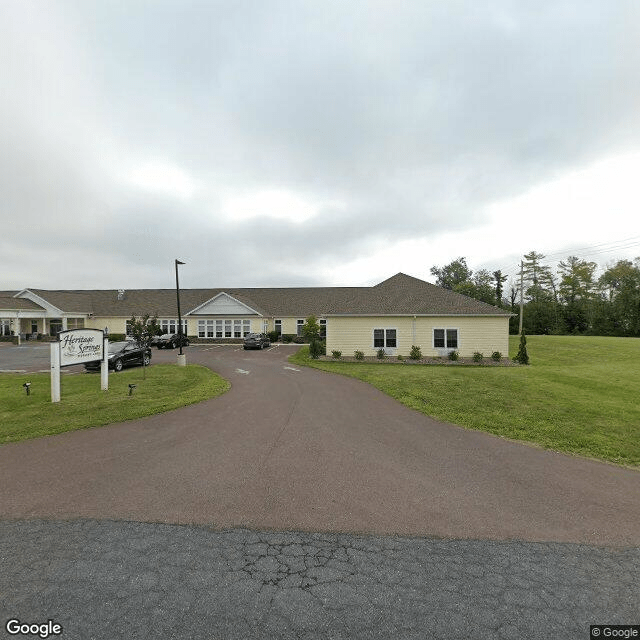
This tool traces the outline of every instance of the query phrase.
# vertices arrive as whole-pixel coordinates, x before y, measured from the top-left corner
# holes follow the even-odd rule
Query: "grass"
[[[313,361],[303,348],[291,358],[292,362],[357,378],[373,385],[407,406],[438,419],[512,439],[528,441],[546,448],[636,467],[640,466],[640,404],[637,399],[640,386],[640,340],[630,338],[560,336],[527,336],[530,366],[506,367],[404,366],[396,364],[377,364]],[[514,356],[518,350],[519,336],[510,338],[510,356]]]
[[[179,367],[175,365],[154,365],[147,368],[145,380],[141,368],[132,368],[116,374],[110,372],[108,392],[100,391],[100,374],[61,375],[61,403],[51,403],[50,374],[0,374],[0,444],[134,419],[163,412],[217,396],[228,390],[230,383],[208,369],[198,365]],[[27,381],[31,382],[31,393],[28,397],[22,384]],[[129,396],[129,384],[137,384],[133,395]]]

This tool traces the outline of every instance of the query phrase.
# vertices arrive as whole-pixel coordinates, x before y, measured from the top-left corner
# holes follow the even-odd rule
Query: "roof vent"
[[[118,289],[117,295],[117,299],[119,300],[123,300],[124,299],[125,291],[124,289]]]

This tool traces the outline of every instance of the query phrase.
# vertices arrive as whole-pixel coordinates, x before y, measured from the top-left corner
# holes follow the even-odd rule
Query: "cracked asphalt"
[[[304,640],[365,638],[386,639],[463,638],[510,639],[589,638],[589,624],[637,621],[640,549],[609,550],[588,545],[434,539],[289,532],[258,532],[240,529],[221,532],[202,527],[86,520],[60,522],[36,521],[0,522],[0,607],[6,615],[27,621],[51,619],[63,627],[63,638],[70,640],[111,640],[115,638],[212,639],[239,640],[273,638]]]
[[[0,637],[9,637],[4,624],[12,617],[28,623],[61,623],[63,639],[174,638],[236,639],[403,638],[589,638],[590,624],[636,624],[640,623],[640,473],[550,452],[436,422],[409,410],[362,383],[287,365],[287,350],[247,353],[231,348],[190,348],[188,358],[209,365],[233,382],[227,395],[162,416],[0,447]],[[175,352],[154,352],[154,362],[175,360]]]

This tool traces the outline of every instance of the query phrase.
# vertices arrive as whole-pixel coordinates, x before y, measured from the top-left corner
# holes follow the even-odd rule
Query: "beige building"
[[[299,337],[306,318],[312,314],[318,317],[327,345],[327,354],[336,349],[349,356],[356,350],[372,356],[382,347],[389,355],[409,355],[412,345],[420,346],[423,355],[445,355],[454,350],[464,357],[479,351],[487,355],[495,351],[508,354],[508,323],[510,314],[504,310],[436,286],[416,278],[400,273],[372,287],[255,288],[181,289],[180,298],[183,330],[189,337],[203,341],[238,341],[248,333],[274,331]],[[132,316],[153,315],[166,333],[177,333],[178,321],[176,293],[174,289],[93,290],[77,291],[25,289],[14,292],[0,292],[0,336],[21,335],[24,340],[42,335],[54,336],[61,330],[84,327],[108,330],[110,334],[127,334],[127,323]]]

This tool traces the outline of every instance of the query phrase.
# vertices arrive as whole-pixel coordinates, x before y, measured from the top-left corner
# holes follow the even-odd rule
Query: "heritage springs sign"
[[[78,329],[59,332],[60,366],[65,366],[84,363],[103,359],[104,353],[104,334],[102,330],[92,329]]]
[[[102,364],[101,369],[101,390],[108,390],[108,342],[105,338],[103,331],[98,329],[76,329],[63,331],[58,334],[58,341],[51,343],[51,399],[54,403],[60,401],[60,368],[62,367],[100,360]]]

